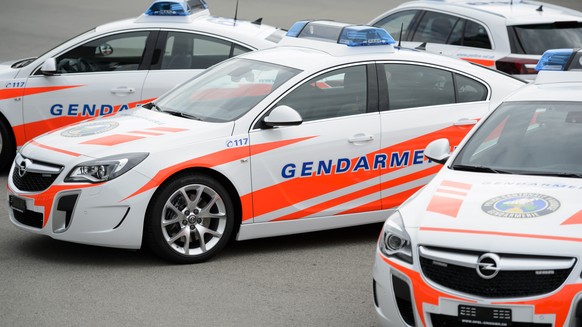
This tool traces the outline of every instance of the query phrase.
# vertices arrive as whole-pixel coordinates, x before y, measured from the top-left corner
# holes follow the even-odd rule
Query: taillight
[[[537,74],[537,71],[535,69],[538,59],[517,58],[511,57],[505,57],[496,61],[496,69],[512,75],[520,74]]]

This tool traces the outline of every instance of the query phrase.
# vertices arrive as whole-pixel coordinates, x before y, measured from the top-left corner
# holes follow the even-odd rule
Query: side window
[[[304,121],[331,118],[365,113],[367,108],[367,76],[366,65],[338,69],[324,74],[309,80],[284,97],[277,105],[286,105],[298,111],[301,115]]]
[[[483,101],[487,99],[488,92],[486,86],[481,83],[477,81],[462,75],[455,74],[455,81],[457,96],[457,102],[461,103],[464,102]]]
[[[60,73],[75,73],[96,72],[137,70],[142,60],[149,32],[143,31],[141,32],[134,32],[112,35],[94,40],[79,46],[57,57],[57,71]]]
[[[162,59],[161,66],[162,69],[205,69],[215,64],[234,56],[235,56],[251,50],[224,40],[206,36],[189,33],[172,32],[168,32],[167,39]]]
[[[491,43],[485,27],[475,22],[471,21],[467,21],[465,25],[464,35],[463,40],[463,46],[474,47],[478,48],[491,49]]]
[[[413,36],[412,41],[423,42],[428,42],[446,44],[453,30],[453,28],[459,19],[456,17],[439,13],[427,11],[422,18]]]
[[[430,67],[405,64],[384,64],[387,79],[389,110],[408,108],[447,104],[455,103],[455,93],[453,83],[453,75],[451,72]]]
[[[374,24],[374,26],[383,28],[387,30],[393,37],[393,38],[398,39],[401,29],[403,29],[402,31],[403,39],[406,39],[406,35],[409,33],[412,26],[413,19],[418,12],[417,10],[410,10],[408,11],[402,11],[386,17]]]

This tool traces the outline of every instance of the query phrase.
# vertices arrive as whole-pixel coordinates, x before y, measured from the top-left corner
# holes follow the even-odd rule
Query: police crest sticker
[[[493,198],[483,203],[482,210],[486,213],[494,216],[506,218],[533,218],[543,216],[549,214],[558,210],[561,205],[559,201],[553,197],[536,193],[514,193]]]
[[[93,135],[103,133],[114,129],[120,124],[114,121],[97,121],[99,122],[86,123],[79,126],[73,127],[62,132],[61,135],[65,137],[80,137]]]

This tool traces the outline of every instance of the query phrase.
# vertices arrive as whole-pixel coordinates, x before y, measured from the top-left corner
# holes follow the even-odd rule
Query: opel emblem
[[[22,178],[26,174],[27,170],[27,166],[31,164],[32,162],[28,159],[26,159],[22,161],[18,167],[18,175]]]
[[[495,277],[499,273],[500,269],[499,262],[500,264],[500,258],[497,254],[491,253],[486,253],[481,255],[478,260],[476,269],[477,273],[481,278],[486,279],[491,279]]]

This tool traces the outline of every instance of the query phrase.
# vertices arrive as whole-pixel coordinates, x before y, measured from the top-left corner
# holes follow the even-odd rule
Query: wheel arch
[[[231,198],[234,207],[235,215],[235,220],[234,229],[231,236],[231,239],[236,238],[242,222],[242,205],[239,194],[234,185],[225,175],[213,169],[202,167],[193,167],[178,171],[168,177],[157,189],[153,196],[150,198],[147,209],[149,211],[156,194],[159,190],[163,189],[164,186],[172,180],[188,174],[197,173],[208,176],[216,180],[225,187]]]
[[[0,164],[0,172],[8,168],[12,162],[16,153],[16,147],[17,149],[16,141],[16,137],[13,130],[12,126],[9,121],[4,114],[0,111],[0,124],[4,126],[8,137],[8,140],[2,142],[8,142],[8,145],[10,148],[8,153],[5,153],[10,156],[4,159],[4,155],[0,156],[2,160]],[[5,144],[1,146],[6,146]],[[0,153],[5,154],[1,152]]]

